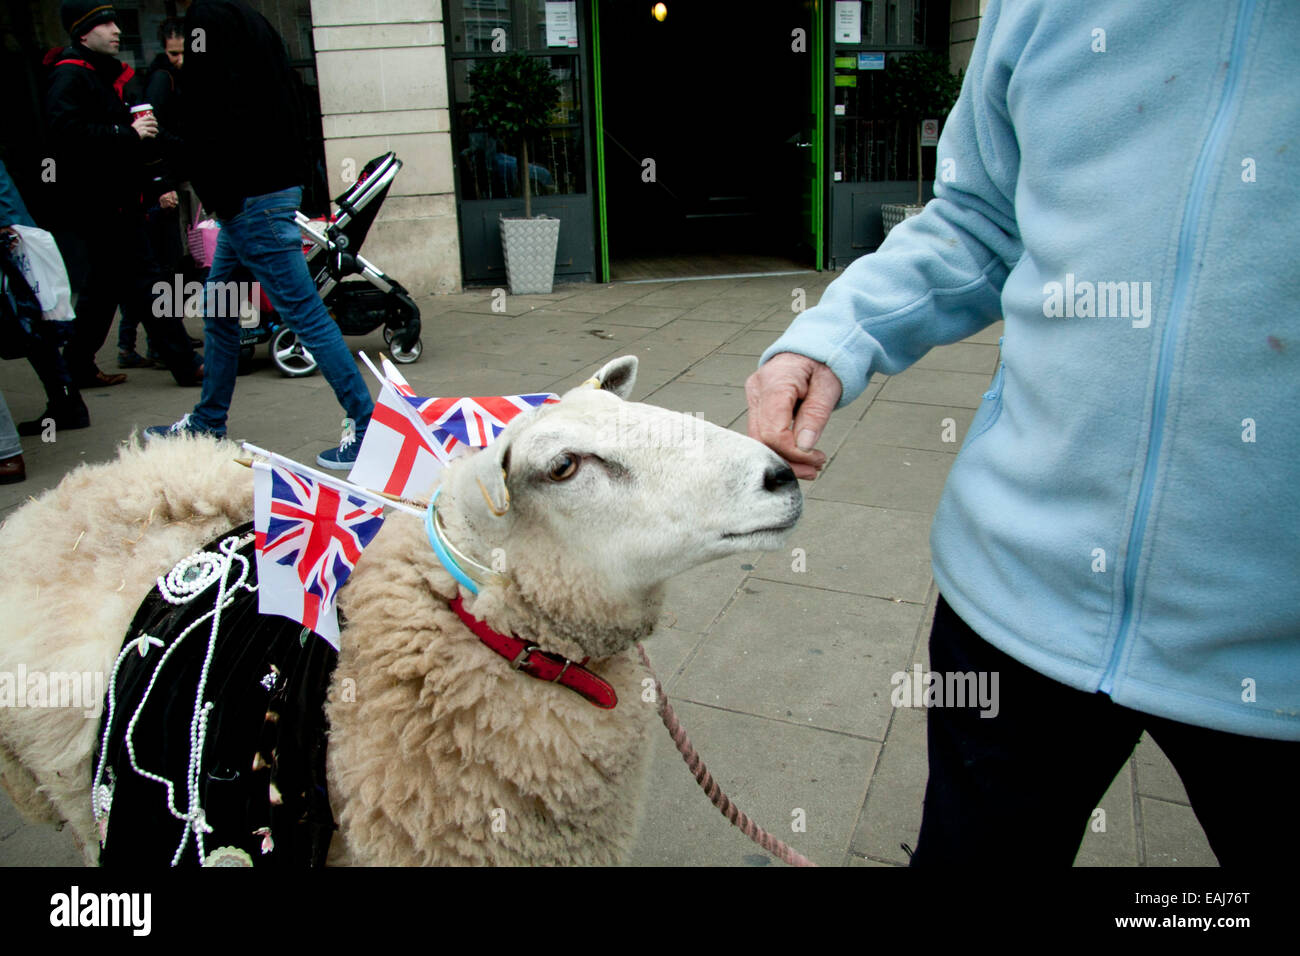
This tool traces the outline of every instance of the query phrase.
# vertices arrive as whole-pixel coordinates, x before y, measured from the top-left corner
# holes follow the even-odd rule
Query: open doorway
[[[776,271],[814,267],[814,252],[807,233],[813,142],[811,126],[811,47],[794,33],[801,28],[806,39],[811,25],[808,5],[798,0],[756,0],[742,5],[729,0],[665,0],[668,14],[662,23],[652,17],[653,0],[599,0],[607,226],[612,280]]]

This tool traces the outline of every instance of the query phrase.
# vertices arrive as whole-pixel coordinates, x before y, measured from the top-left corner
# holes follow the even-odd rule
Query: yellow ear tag
[[[585,386],[589,385],[596,389],[602,389],[602,382],[596,377],[594,376],[581,384]]]

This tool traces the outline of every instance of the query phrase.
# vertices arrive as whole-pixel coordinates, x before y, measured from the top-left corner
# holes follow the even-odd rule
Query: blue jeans
[[[242,264],[262,286],[273,306],[314,357],[348,418],[354,421],[358,440],[367,428],[374,408],[370,394],[338,327],[326,309],[311,278],[302,252],[301,235],[293,217],[301,201],[300,186],[246,199],[240,214],[222,222],[205,292],[205,374],[201,397],[190,418],[194,424],[223,435],[237,375],[240,344],[238,315],[224,315],[209,306],[224,302],[227,297],[213,294],[212,284],[230,281],[235,269]]]
[[[0,461],[13,457],[22,453],[22,447],[18,433],[2,393],[0,393]]]

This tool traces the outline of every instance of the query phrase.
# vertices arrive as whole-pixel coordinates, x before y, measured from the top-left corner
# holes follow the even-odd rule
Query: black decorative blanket
[[[323,866],[335,826],[328,799],[325,776],[327,728],[322,707],[338,653],[323,639],[288,618],[258,615],[252,524],[248,522],[206,545],[207,557],[182,561],[161,588],[153,589],[135,615],[110,682],[95,757],[95,807],[102,841],[101,864],[105,866],[228,865]],[[212,636],[212,617],[220,617],[216,637]]]

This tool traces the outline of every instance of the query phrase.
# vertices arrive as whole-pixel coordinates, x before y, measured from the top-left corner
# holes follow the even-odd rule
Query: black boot
[[[89,427],[90,421],[88,410],[75,386],[64,386],[60,395],[50,397],[46,410],[36,419],[16,424],[20,436],[37,436],[43,433],[46,420],[52,419],[57,430],[74,430]]]

